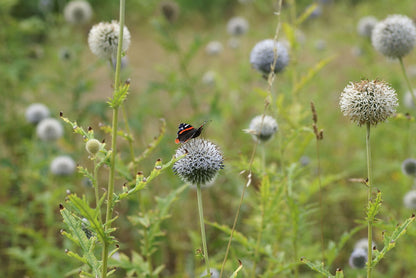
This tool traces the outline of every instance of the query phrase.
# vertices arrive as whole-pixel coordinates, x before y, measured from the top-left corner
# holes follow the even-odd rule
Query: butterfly
[[[177,137],[175,140],[175,143],[184,143],[193,138],[195,138],[199,136],[200,135],[205,124],[205,121],[199,128],[195,129],[192,125],[185,123],[181,123],[178,128]]]

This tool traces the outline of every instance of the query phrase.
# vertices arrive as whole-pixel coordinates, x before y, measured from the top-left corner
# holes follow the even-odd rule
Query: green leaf
[[[322,262],[312,262],[304,258],[301,258],[301,262],[305,264],[310,268],[316,272],[317,272],[327,277],[331,278],[335,277],[330,272],[330,271],[325,268]]]
[[[368,203],[367,210],[367,221],[369,221],[373,222],[376,220],[376,216],[379,212],[381,208],[382,200],[381,192],[378,192],[375,200]]]
[[[295,26],[299,26],[301,24],[307,19],[309,18],[309,17],[314,11],[318,6],[318,4],[316,3],[314,3],[307,7],[307,8],[296,20],[294,24]]]
[[[138,163],[148,156],[148,154],[152,152],[160,142],[162,139],[165,133],[166,129],[166,123],[165,119],[161,118],[160,121],[161,121],[161,125],[159,129],[159,135],[156,137],[154,139],[138,157],[134,159],[136,160],[133,162],[137,165]]]
[[[130,84],[129,82],[125,82],[125,83],[117,88],[117,90],[115,90],[113,97],[109,99],[107,103],[109,104],[111,108],[116,109],[117,109],[120,107],[127,97]]]
[[[242,268],[243,266],[241,261],[239,259],[239,265],[238,267],[233,273],[230,277],[231,278],[236,278],[238,273]]]

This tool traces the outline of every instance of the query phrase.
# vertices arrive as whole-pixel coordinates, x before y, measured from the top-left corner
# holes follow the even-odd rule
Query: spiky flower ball
[[[408,54],[414,47],[416,43],[416,27],[412,20],[408,17],[403,15],[391,15],[384,20],[376,24],[373,30],[372,35],[372,43],[375,49],[379,52],[385,56],[392,58],[400,58]]]
[[[240,36],[244,34],[248,31],[249,26],[248,22],[245,18],[241,17],[234,17],[230,19],[227,24],[227,31],[230,35],[235,36]]]
[[[411,190],[404,196],[403,200],[405,207],[409,208],[410,209],[416,209],[416,190]]]
[[[274,73],[282,72],[289,62],[289,54],[287,49],[282,43],[273,41],[272,39],[267,39],[257,43],[252,50],[250,54],[250,62],[253,68],[265,74],[269,74],[274,61],[275,51],[276,48],[277,59],[274,69]]]
[[[360,126],[368,123],[374,126],[384,121],[395,113],[398,102],[395,90],[383,81],[373,80],[371,81],[365,80],[357,82],[352,82],[346,86],[341,94],[340,101],[340,106],[342,113],[352,121]]]
[[[110,59],[116,56],[118,45],[119,33],[120,25],[116,20],[111,22],[102,22],[93,26],[90,31],[88,37],[88,41],[90,49],[94,54],[101,58],[106,59]],[[124,25],[123,31],[122,50],[123,52],[127,50],[130,44],[131,38],[128,28]]]
[[[99,141],[96,139],[89,139],[86,144],[86,148],[87,152],[93,155],[97,153],[100,149],[101,145],[100,141]]]
[[[368,238],[363,238],[359,240],[355,243],[354,248],[355,249],[364,249],[367,253],[368,247]],[[372,243],[372,248],[375,248],[376,246],[376,245],[373,241]]]
[[[82,25],[87,23],[91,20],[92,16],[92,10],[91,6],[88,1],[80,0],[74,0],[76,1],[72,1],[68,2],[64,9],[64,17],[67,22],[74,25]]]
[[[74,173],[76,168],[76,164],[74,160],[69,156],[68,156],[62,155],[64,156],[59,156],[54,159],[51,163],[50,166],[50,170],[52,174],[59,176],[66,176],[70,175]]]
[[[373,16],[365,16],[360,19],[357,25],[357,31],[360,36],[371,39],[372,32],[375,26],[378,22],[377,18],[376,18]]]
[[[25,115],[26,121],[33,124],[37,124],[38,123],[42,120],[50,116],[50,112],[47,106],[43,104],[39,103],[34,103],[30,105],[26,108]]]
[[[405,159],[402,164],[402,172],[406,175],[416,177],[416,159],[410,158],[406,159]]]
[[[53,118],[46,118],[44,119],[38,123],[36,130],[37,136],[43,141],[54,141],[62,137],[64,130],[61,123],[57,120]]]
[[[185,154],[187,155],[173,164],[173,170],[184,182],[195,185],[204,185],[214,180],[218,173],[218,171],[224,167],[223,162],[224,158],[218,146],[207,140],[198,138],[190,140],[179,147],[176,152],[176,158]]]
[[[221,42],[217,41],[212,41],[208,43],[205,49],[205,50],[208,55],[215,56],[220,54],[223,50],[223,46]]]
[[[263,115],[260,115],[253,118],[250,123],[249,128],[246,132],[251,134],[253,138],[253,140],[260,142],[266,142],[271,139],[274,134],[278,131],[278,125],[276,121],[273,117],[266,115],[263,120]]]
[[[359,248],[358,249],[354,249],[354,250],[351,254],[349,260],[349,265],[353,268],[358,268],[360,269],[365,267],[366,266],[367,258],[367,253],[365,249]]]

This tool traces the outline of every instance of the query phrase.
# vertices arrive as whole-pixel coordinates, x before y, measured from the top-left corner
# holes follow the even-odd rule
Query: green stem
[[[93,181],[92,181],[95,192],[96,210],[98,210],[98,212],[100,223],[102,223],[101,207],[99,205],[100,198],[99,196],[98,179],[98,171],[99,167],[97,167],[96,158],[95,156],[94,158],[94,166]]]
[[[320,153],[319,139],[317,137],[316,141],[317,161],[318,165],[317,166],[317,171],[319,187],[319,195],[320,215],[320,221],[321,239],[322,259],[322,263],[326,262],[325,261],[325,248],[324,235],[323,226],[324,228],[323,219],[323,213],[322,194],[322,189],[321,172]]]
[[[366,136],[366,142],[367,162],[368,180],[367,184],[368,188],[367,199],[369,205],[371,201],[372,187],[372,165],[371,154],[370,133],[370,123],[367,123]],[[372,274],[372,269],[371,265],[372,259],[372,229],[373,219],[368,218],[368,247],[367,268],[367,278],[371,278]]]
[[[416,95],[415,97],[414,92],[412,86],[408,77],[406,71],[403,61],[403,60],[400,56],[399,60],[404,77],[409,91],[412,97],[413,103],[415,106],[416,104]]]
[[[203,211],[202,200],[201,185],[197,183],[197,192],[198,210],[200,222],[201,233],[203,248],[203,255],[205,262],[207,273],[208,276],[210,274],[210,270],[208,254],[206,239],[205,230],[204,220]]]
[[[111,223],[108,222],[112,219],[113,209],[113,197],[114,191],[115,169],[116,151],[116,147],[118,124],[118,107],[113,107],[112,125],[111,146],[110,168],[108,186],[107,205],[105,223],[105,228],[106,230],[111,228]],[[120,28],[119,33],[117,53],[117,60],[116,67],[114,85],[114,89],[116,93],[119,89],[120,79],[120,70],[122,49],[123,33],[124,28],[125,8],[125,0],[120,0],[120,13],[119,26]],[[108,243],[106,240],[103,245],[102,260],[103,260],[102,271],[102,278],[107,278],[108,251]]]

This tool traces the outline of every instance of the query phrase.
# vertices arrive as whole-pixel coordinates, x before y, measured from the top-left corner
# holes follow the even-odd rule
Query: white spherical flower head
[[[210,268],[210,277],[213,278],[219,278],[220,276],[220,275],[219,271],[213,268]],[[206,271],[207,273],[206,269],[201,275],[200,277],[206,277],[207,275]]]
[[[120,27],[118,22],[113,21],[111,22],[102,22],[98,24],[93,26],[90,31],[88,36],[88,40],[89,46],[92,52],[99,57],[105,59],[110,59],[116,56],[118,46],[119,32]],[[126,51],[129,47],[131,38],[130,33],[125,25],[123,29],[122,52]]]
[[[30,123],[35,124],[39,123],[42,120],[50,116],[50,112],[47,106],[43,104],[39,103],[34,103],[30,105],[26,108],[25,115],[26,120]]]
[[[365,16],[360,19],[357,25],[357,31],[360,36],[371,39],[372,32],[375,26],[378,22],[377,18],[376,18],[373,16]]]
[[[278,131],[278,125],[276,121],[273,117],[267,115],[263,117],[264,116],[260,115],[253,118],[250,123],[248,132],[251,133],[254,140],[260,142],[266,142],[271,139],[274,134]]]
[[[402,164],[402,172],[406,175],[416,177],[416,159],[410,158],[406,159],[405,159]]]
[[[76,1],[72,1],[68,2],[64,9],[64,17],[67,22],[74,25],[82,25],[87,23],[91,20],[92,16],[92,10],[91,6],[88,1],[78,0],[74,0]]]
[[[244,34],[248,31],[249,26],[248,22],[245,18],[241,17],[234,17],[230,19],[227,24],[227,31],[230,35],[235,36],[240,36]]]
[[[364,249],[367,253],[368,247],[368,238],[363,238],[361,239],[356,242],[354,246],[354,250],[359,249]],[[372,243],[372,247],[373,249],[377,246],[376,245],[373,241]]]
[[[353,268],[358,268],[360,269],[365,267],[366,266],[367,258],[367,253],[365,249],[359,248],[357,249],[355,249],[351,254],[349,260],[349,265]]]
[[[74,160],[71,157],[67,156],[58,156],[51,162],[50,166],[50,170],[52,174],[59,176],[66,176],[70,175],[74,173],[76,168],[76,164]]]
[[[271,70],[271,66],[273,65],[275,53],[274,49],[276,49],[277,58],[276,63],[274,69],[274,73],[282,72],[289,62],[289,54],[287,49],[282,43],[273,41],[272,39],[267,39],[257,43],[252,50],[250,54],[250,62],[253,68],[265,74],[269,74]]]
[[[214,180],[218,173],[218,171],[224,167],[223,162],[224,158],[221,152],[217,146],[211,142],[200,138],[196,138],[190,140],[179,147],[176,152],[176,158],[185,154],[187,155],[173,164],[173,170],[184,182],[195,185],[204,185]]]
[[[223,50],[223,46],[221,42],[217,41],[212,41],[208,43],[205,49],[207,54],[212,56],[219,55]]]
[[[416,43],[416,28],[413,22],[409,17],[401,15],[391,15],[384,20],[376,24],[373,30],[372,35],[372,43],[375,49],[379,52],[385,56],[392,58],[400,58],[408,54],[414,47]]]
[[[386,83],[382,81],[375,80],[371,81],[365,80],[358,82],[352,82],[344,88],[340,98],[340,106],[342,113],[352,121],[356,123],[360,126],[364,124],[376,125],[379,123],[384,121],[395,113],[398,102],[395,90]]]
[[[202,79],[202,83],[209,86],[214,86],[216,82],[216,73],[213,71],[208,71],[203,75]]]
[[[403,199],[403,200],[405,207],[409,208],[410,209],[416,210],[416,190],[412,190],[407,193],[406,194]]]
[[[412,99],[414,99],[411,94],[410,91],[407,91],[404,95],[403,99],[403,103],[405,107],[411,109],[415,107],[414,100]],[[416,98],[416,90],[413,90],[413,93]]]
[[[61,123],[57,120],[53,118],[46,118],[44,119],[38,123],[36,130],[37,136],[43,141],[54,141],[62,137],[64,131]]]

